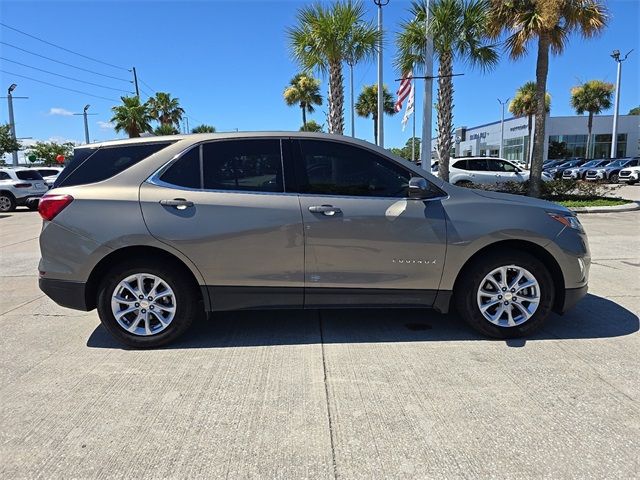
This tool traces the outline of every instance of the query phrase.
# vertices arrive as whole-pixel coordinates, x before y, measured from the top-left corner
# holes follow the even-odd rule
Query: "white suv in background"
[[[38,206],[38,199],[49,190],[42,176],[37,171],[27,168],[6,168],[0,168],[0,212],[9,212],[14,210],[18,206],[26,206],[32,210],[37,210]]]
[[[41,174],[48,188],[52,188],[53,185],[58,176],[62,171],[65,167],[49,166],[51,167],[41,166],[37,167],[33,167],[33,171],[34,170]]]
[[[530,172],[505,159],[490,157],[463,157],[450,160],[450,183],[455,185],[462,186],[470,184],[493,184],[509,182],[523,182],[529,179]],[[542,177],[544,181],[549,181],[553,179],[547,174],[544,171]]]
[[[632,185],[640,181],[640,166],[634,166],[632,167],[628,167],[623,169],[619,172],[619,176],[618,178],[619,182],[623,182]]]

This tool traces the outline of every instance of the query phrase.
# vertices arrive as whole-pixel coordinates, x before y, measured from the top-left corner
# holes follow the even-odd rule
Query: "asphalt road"
[[[640,212],[580,216],[590,237],[593,256],[590,295],[564,317],[553,315],[543,331],[527,340],[489,341],[471,332],[458,318],[421,310],[381,310],[229,313],[195,326],[180,343],[159,351],[124,350],[107,335],[94,312],[77,312],[57,306],[38,291],[36,271],[40,222],[37,213],[22,211],[0,217],[0,478],[218,478],[313,479],[466,478],[638,478],[640,474]]]

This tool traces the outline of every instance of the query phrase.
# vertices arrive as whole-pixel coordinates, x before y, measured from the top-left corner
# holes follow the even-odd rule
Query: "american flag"
[[[402,108],[402,105],[405,99],[411,94],[413,90],[412,85],[412,70],[403,75],[399,88],[397,92],[397,100],[395,104],[395,111],[400,112]]]

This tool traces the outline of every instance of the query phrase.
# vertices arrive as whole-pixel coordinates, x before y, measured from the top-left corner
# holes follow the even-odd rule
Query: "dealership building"
[[[592,138],[589,155],[586,156],[588,115],[582,116],[547,116],[545,130],[544,159],[573,157],[610,158],[613,115],[598,115],[593,117]],[[499,121],[473,127],[460,127],[455,130],[453,152],[456,157],[467,156],[500,156],[501,121]],[[527,117],[512,117],[504,120],[504,145],[502,157],[511,160],[524,160],[526,151],[530,147]],[[640,115],[618,115],[616,157],[625,157],[640,156]],[[535,130],[535,121],[532,117],[532,138]],[[435,138],[433,144],[435,151]]]

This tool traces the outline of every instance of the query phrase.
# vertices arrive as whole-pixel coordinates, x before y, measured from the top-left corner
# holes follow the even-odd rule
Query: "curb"
[[[606,213],[627,212],[631,211],[640,210],[640,202],[636,201],[625,204],[615,206],[589,207],[578,207],[570,208],[573,212],[578,213]]]

